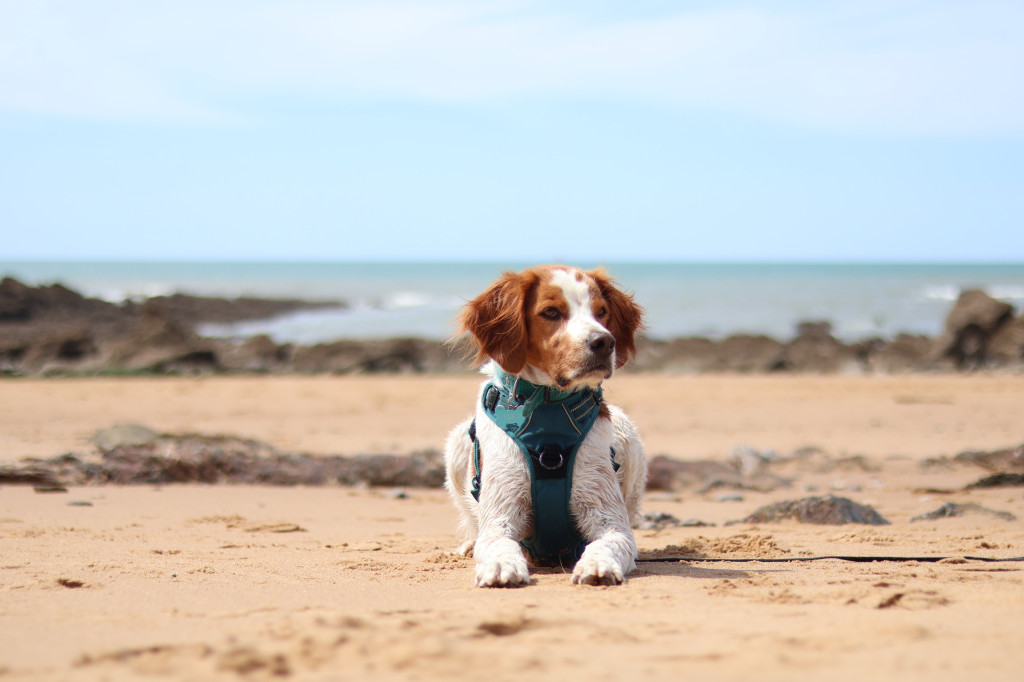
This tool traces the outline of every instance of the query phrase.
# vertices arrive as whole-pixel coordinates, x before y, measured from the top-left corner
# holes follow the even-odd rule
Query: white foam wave
[[[430,305],[433,299],[429,296],[418,292],[397,292],[384,300],[381,308],[388,309],[394,309],[424,307]]]
[[[993,285],[988,290],[989,295],[998,300],[1024,300],[1024,286],[1004,285]]]
[[[932,300],[951,301],[955,301],[959,298],[960,292],[960,288],[954,285],[935,285],[926,287],[924,293],[925,297]]]
[[[456,297],[431,295],[419,292],[401,291],[386,296],[375,305],[368,304],[363,302],[355,307],[360,308],[373,308],[384,310],[393,311],[416,308],[438,310],[453,310],[463,303],[462,299]]]
[[[82,286],[81,291],[84,295],[119,304],[126,301],[140,302],[146,299],[161,296],[169,296],[179,291],[178,287],[169,283],[150,282],[126,287],[108,287],[93,289]]]

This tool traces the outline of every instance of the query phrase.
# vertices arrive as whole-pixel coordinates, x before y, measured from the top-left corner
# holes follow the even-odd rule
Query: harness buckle
[[[537,461],[544,469],[551,470],[559,470],[565,463],[565,458],[560,448],[554,445],[550,445],[544,447],[538,454]]]

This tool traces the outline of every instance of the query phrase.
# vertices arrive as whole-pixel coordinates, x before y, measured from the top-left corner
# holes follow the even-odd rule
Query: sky
[[[0,260],[73,259],[154,260],[919,261],[1024,262],[1024,3],[983,0],[696,1],[282,0],[0,0]]]

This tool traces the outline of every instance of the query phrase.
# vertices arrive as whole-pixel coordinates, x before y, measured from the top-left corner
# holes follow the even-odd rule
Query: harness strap
[[[481,487],[481,482],[482,470],[480,456],[480,446],[476,431],[475,417],[471,422],[467,432],[469,438],[473,445],[473,466],[474,474],[471,480],[471,493],[475,500],[479,502]],[[621,463],[616,460],[616,452],[614,448],[610,446],[610,457],[613,471],[617,473],[621,468]]]
[[[468,431],[468,435],[473,445],[473,460],[474,474],[471,480],[471,493],[475,500],[479,502],[481,487],[481,478],[480,447],[476,432],[476,423],[474,418],[471,422]]]

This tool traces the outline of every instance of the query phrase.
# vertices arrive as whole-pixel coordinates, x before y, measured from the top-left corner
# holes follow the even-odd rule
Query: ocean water
[[[876,336],[890,338],[901,332],[935,335],[941,331],[945,315],[963,288],[981,288],[1021,310],[1024,306],[1024,264],[822,264],[706,263],[608,263],[603,265],[647,310],[648,336],[663,339],[684,336],[719,338],[738,333],[766,334],[781,339],[792,338],[800,321],[830,321],[836,337],[850,341]],[[62,283],[87,295],[114,301],[178,292],[219,297],[255,296],[345,301],[346,307],[300,312],[276,318],[233,325],[208,325],[202,332],[220,336],[269,335],[277,341],[309,344],[347,338],[357,339],[408,336],[445,340],[454,332],[453,319],[461,305],[484,289],[503,269],[519,270],[527,263],[138,262],[0,262],[0,276],[12,276],[28,284]]]

